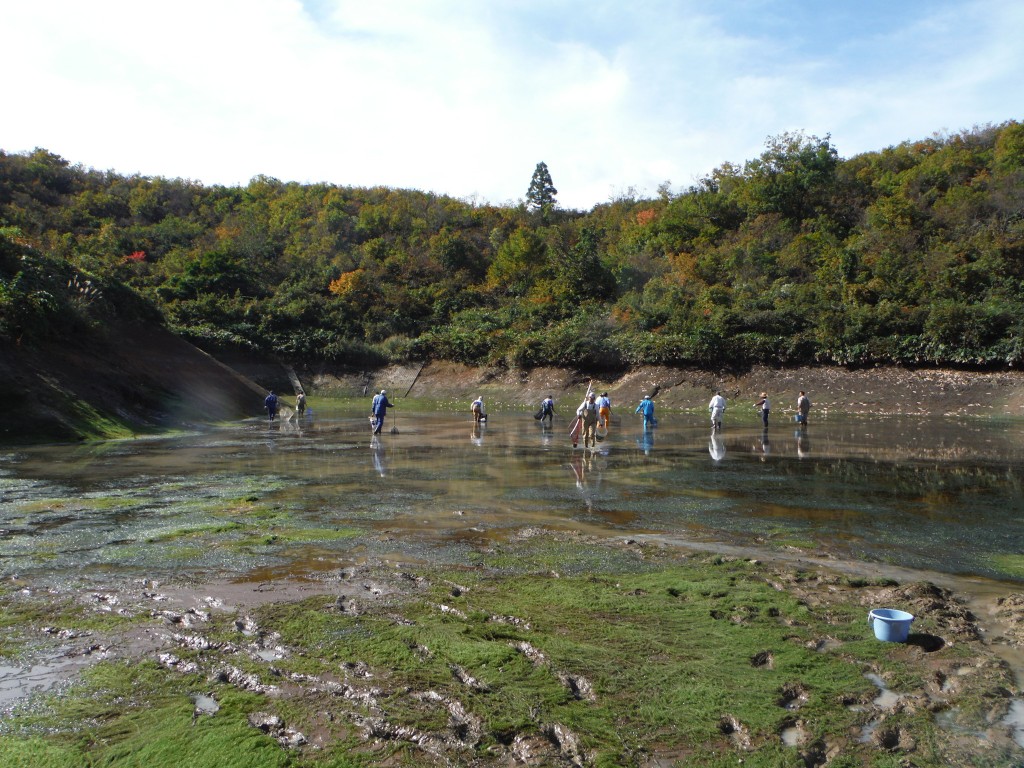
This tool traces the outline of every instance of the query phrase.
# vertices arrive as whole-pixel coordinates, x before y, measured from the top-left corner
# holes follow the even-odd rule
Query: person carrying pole
[[[582,427],[584,442],[584,448],[596,448],[596,432],[599,419],[599,410],[596,401],[596,397],[593,393],[589,393],[586,399],[577,412],[582,422]]]
[[[576,417],[571,425],[569,434],[574,448],[577,447],[579,436],[582,430],[583,424],[581,413],[583,407],[589,400],[593,392],[591,382],[588,386],[583,402],[576,412]]]

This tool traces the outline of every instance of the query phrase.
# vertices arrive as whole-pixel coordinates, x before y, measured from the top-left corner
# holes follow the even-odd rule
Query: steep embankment
[[[136,433],[235,418],[258,413],[265,393],[261,387],[160,327],[129,326],[110,331],[102,339],[92,338],[65,343],[0,348],[0,443],[15,443],[46,440],[62,441],[94,437],[126,436]]]
[[[647,367],[620,374],[591,375],[562,369],[541,368],[530,371],[474,368],[443,362],[433,362],[423,366],[398,366],[358,375],[309,370],[302,380],[310,382],[314,392],[367,397],[382,388],[388,389],[390,398],[423,397],[441,400],[465,400],[466,405],[479,394],[493,407],[536,406],[547,394],[572,405],[577,404],[591,380],[598,391],[607,391],[618,406],[633,408],[645,394],[653,394],[657,405],[662,408],[703,411],[714,391],[719,390],[736,405],[754,402],[760,392],[768,392],[778,410],[793,410],[799,390],[806,390],[818,413],[830,410],[847,413],[882,414],[1024,416],[1024,372],[973,372],[927,369],[917,370],[889,367],[854,370],[838,367],[807,367],[776,369],[758,366],[743,372],[718,372],[656,367]]]
[[[575,405],[591,380],[598,391],[607,391],[618,408],[631,409],[645,393],[653,393],[658,408],[703,411],[713,391],[720,390],[736,407],[753,401],[762,390],[774,399],[776,412],[792,411],[798,390],[806,390],[819,413],[913,414],[1024,416],[1024,372],[976,372],[882,368],[855,370],[833,367],[778,369],[759,367],[740,373],[649,367],[612,375],[596,375],[556,368],[518,370],[473,368],[446,362],[433,362],[423,365],[395,366],[370,372],[347,372],[310,367],[298,374],[309,395],[367,397],[385,387],[393,401],[408,397],[468,403],[481,394],[493,409],[533,407],[549,393],[561,404]],[[31,348],[9,347],[0,349],[0,443],[111,437],[259,415],[266,388],[276,388],[288,398],[292,392],[287,369],[274,360],[233,358],[221,362],[161,328],[132,326],[108,333],[105,338]]]

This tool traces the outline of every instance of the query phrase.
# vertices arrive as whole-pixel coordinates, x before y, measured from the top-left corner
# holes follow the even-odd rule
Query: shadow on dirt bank
[[[111,330],[104,339],[83,339],[37,347],[7,346],[0,350],[0,443],[18,443],[116,437],[238,418],[257,413],[266,392],[250,380],[162,328],[128,327]]]
[[[762,391],[774,399],[776,412],[792,412],[798,391],[806,389],[818,414],[828,413],[1007,416],[1024,416],[1024,375],[1019,372],[977,372],[883,368],[853,370],[835,367],[770,368],[761,366],[738,372],[646,367],[623,373],[597,375],[557,368],[532,369],[474,368],[444,361],[394,366],[372,371],[353,371],[337,367],[296,365],[294,370],[273,358],[206,353],[162,328],[126,326],[108,330],[104,339],[79,339],[37,347],[5,346],[0,351],[0,441],[7,444],[126,436],[259,415],[267,389],[276,389],[286,405],[299,385],[312,396],[368,397],[385,387],[393,399],[470,400],[481,394],[497,408],[535,407],[547,394],[574,405],[592,381],[597,391],[607,391],[616,406],[630,409],[646,394],[651,394],[660,408],[703,411],[711,395],[719,389],[735,406],[753,402]]]

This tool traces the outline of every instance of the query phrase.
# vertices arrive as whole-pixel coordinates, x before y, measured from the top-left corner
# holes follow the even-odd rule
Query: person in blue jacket
[[[264,401],[264,405],[269,417],[270,422],[271,421],[275,420],[278,409],[278,398],[272,389]]]
[[[379,394],[374,396],[371,407],[371,412],[374,418],[374,425],[373,434],[380,434],[386,417],[386,410],[390,407],[396,407],[388,399],[386,395],[386,390],[382,389]]]
[[[643,399],[636,409],[635,413],[641,413],[644,419],[643,423],[644,427],[653,426],[656,422],[654,414],[654,404],[649,395],[645,395]]]

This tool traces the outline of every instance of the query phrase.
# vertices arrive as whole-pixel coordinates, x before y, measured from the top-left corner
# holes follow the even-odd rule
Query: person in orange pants
[[[605,430],[608,430],[610,426],[610,422],[611,404],[607,392],[603,392],[597,400],[599,419],[601,424]]]

